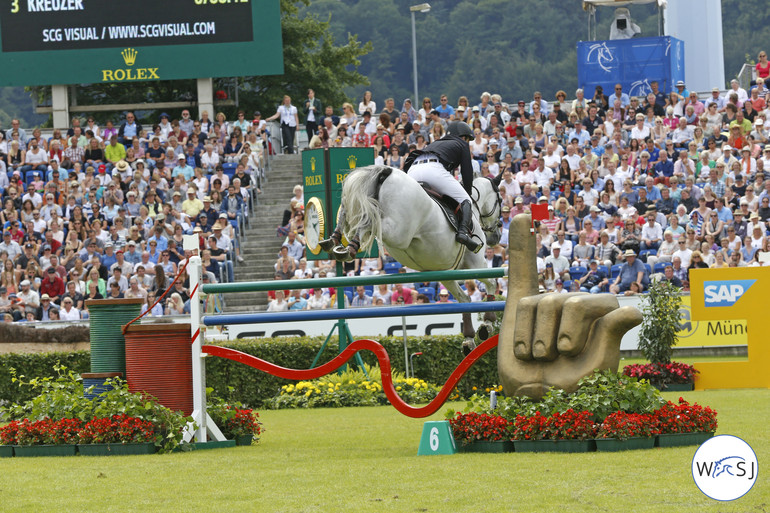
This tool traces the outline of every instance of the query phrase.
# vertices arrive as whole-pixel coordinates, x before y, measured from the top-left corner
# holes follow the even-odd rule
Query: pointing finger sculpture
[[[564,293],[539,294],[534,233],[530,233],[531,219],[528,214],[519,214],[511,221],[509,237],[509,277],[508,294],[498,345],[498,372],[506,395],[516,395],[540,398],[553,386],[569,392],[575,390],[579,380],[597,369],[618,370],[620,342],[625,332],[642,322],[641,311],[629,306],[620,308],[616,297],[610,294]]]

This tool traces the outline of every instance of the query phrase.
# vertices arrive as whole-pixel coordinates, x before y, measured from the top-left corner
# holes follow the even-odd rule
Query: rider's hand
[[[559,293],[538,294],[538,279],[535,254],[535,236],[530,233],[531,217],[527,214],[519,214],[511,221],[509,241],[510,261],[508,296],[498,346],[498,370],[506,395],[527,395],[539,399],[551,386],[573,391],[578,380],[598,368],[617,370],[619,362],[619,347],[622,335],[642,321],[641,311],[633,307],[619,308],[617,298],[612,294]]]

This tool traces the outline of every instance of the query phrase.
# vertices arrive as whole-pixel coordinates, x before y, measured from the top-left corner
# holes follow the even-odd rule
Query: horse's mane
[[[382,239],[382,227],[378,193],[382,183],[391,173],[392,169],[386,166],[373,165],[360,168],[353,171],[346,177],[343,187],[342,203],[345,207],[346,219],[349,228],[348,233],[360,235],[361,250],[368,251],[376,239]]]

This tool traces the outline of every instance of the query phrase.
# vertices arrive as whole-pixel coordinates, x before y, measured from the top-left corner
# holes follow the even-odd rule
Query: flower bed
[[[185,429],[193,419],[180,412],[171,410],[163,406],[153,397],[146,394],[130,392],[126,383],[118,379],[108,380],[109,389],[98,395],[98,401],[85,398],[81,382],[78,376],[58,365],[58,378],[33,379],[28,382],[14,374],[14,379],[21,387],[34,389],[38,394],[30,400],[20,404],[12,404],[0,411],[0,415],[14,420],[0,430],[0,446],[29,447],[54,447],[68,445],[74,446],[69,453],[74,454],[76,444],[86,449],[83,454],[142,454],[171,451],[180,446]],[[230,404],[212,397],[209,412],[223,431],[232,438],[240,437],[243,444],[250,444],[263,431],[257,413],[238,403]],[[17,456],[26,453],[45,453],[43,449],[14,450]],[[64,454],[59,449],[53,452]]]
[[[262,424],[259,420],[259,413],[251,409],[246,408],[239,402],[235,401],[230,403],[220,398],[214,397],[211,389],[207,389],[207,410],[212,419],[217,425],[228,440],[236,440],[238,445],[249,445],[259,440],[259,436],[263,430]]]
[[[717,413],[711,408],[689,403],[682,398],[676,403],[661,400],[659,392],[648,383],[639,381],[632,377],[603,372],[592,375],[583,380],[574,395],[552,390],[538,402],[522,398],[500,398],[497,410],[491,411],[485,398],[477,397],[471,400],[465,412],[448,411],[447,415],[456,441],[462,445],[486,442],[513,441],[517,451],[562,451],[573,452],[594,450],[597,443],[600,450],[624,450],[634,448],[651,448],[659,437],[673,437],[658,444],[664,446],[699,443],[713,434],[717,427]],[[698,434],[690,437],[677,437],[679,433]],[[579,441],[591,443],[561,443],[569,441]]]
[[[379,368],[366,366],[366,374],[362,371],[349,370],[341,374],[331,374],[319,379],[308,381],[301,381],[295,384],[284,385],[279,393],[268,402],[268,406],[273,409],[294,408],[365,406],[385,405],[389,403],[382,387]],[[403,374],[393,371],[392,376],[395,390],[403,400],[412,404],[427,403],[438,395],[441,388],[418,378],[406,378]]]
[[[679,362],[671,362],[669,363],[660,363],[638,364],[628,365],[623,368],[623,374],[627,376],[639,379],[646,379],[656,386],[663,387],[670,384],[692,384],[696,378],[697,370],[691,365]]]

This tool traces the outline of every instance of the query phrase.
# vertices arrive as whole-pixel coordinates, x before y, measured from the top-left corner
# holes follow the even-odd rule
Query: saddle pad
[[[449,196],[439,194],[439,193],[430,187],[430,185],[424,182],[419,182],[423,189],[427,194],[441,209],[445,217],[453,229],[456,231],[458,230],[457,217],[455,213],[459,203]]]

